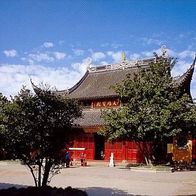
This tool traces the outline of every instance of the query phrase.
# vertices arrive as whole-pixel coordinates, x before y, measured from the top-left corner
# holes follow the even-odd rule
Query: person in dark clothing
[[[69,167],[70,165],[70,155],[68,151],[65,153],[65,159],[66,167]]]
[[[85,158],[85,154],[83,153],[81,153],[80,158],[81,162],[81,166],[86,166]]]

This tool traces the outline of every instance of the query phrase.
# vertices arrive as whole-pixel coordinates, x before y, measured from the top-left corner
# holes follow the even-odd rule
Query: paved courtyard
[[[113,168],[109,168],[105,166],[93,166],[91,167],[84,167],[68,168],[62,169],[60,174],[54,176],[50,184],[51,186],[64,187],[70,186],[79,188],[87,191],[89,196],[96,196],[125,195],[154,195],[158,196],[177,195],[196,195],[196,171],[177,172],[173,173],[167,172],[161,172],[137,171],[133,171],[126,169],[122,169],[117,167]],[[33,181],[29,171],[26,166],[15,163],[0,162],[0,188],[6,188],[11,186],[15,186],[17,187],[33,185]]]

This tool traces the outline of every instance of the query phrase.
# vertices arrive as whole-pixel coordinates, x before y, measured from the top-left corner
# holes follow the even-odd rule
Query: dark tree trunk
[[[39,160],[38,173],[38,187],[41,187],[42,173],[42,168],[43,160]]]
[[[45,187],[43,186],[47,186],[49,175],[51,167],[51,162],[49,158],[49,160],[47,159],[45,164],[45,168],[43,176],[42,186]]]
[[[38,187],[37,180],[33,171],[32,167],[28,164],[26,162],[26,164],[28,167],[29,168],[34,180],[35,186]]]

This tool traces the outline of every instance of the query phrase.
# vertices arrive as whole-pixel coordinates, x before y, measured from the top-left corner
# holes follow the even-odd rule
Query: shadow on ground
[[[0,189],[7,189],[12,187],[19,188],[23,188],[28,187],[28,186],[16,184],[6,183],[1,183],[0,181]]]
[[[126,192],[125,191],[113,188],[114,189],[110,188],[96,187],[90,187],[83,189],[83,190],[87,192],[88,196],[104,196],[102,195],[107,196],[127,196],[125,195],[131,196],[135,196],[137,195],[133,195],[135,194],[129,194]],[[138,195],[137,196],[140,196],[142,195]]]
[[[87,192],[88,196],[148,196],[147,194],[143,195],[135,194],[130,194],[122,190],[117,189],[113,188],[114,189],[110,188],[96,187],[90,187],[83,189],[81,187],[81,190],[83,190]],[[181,194],[183,195],[175,195],[178,196],[196,196],[196,194],[189,194],[185,195]]]

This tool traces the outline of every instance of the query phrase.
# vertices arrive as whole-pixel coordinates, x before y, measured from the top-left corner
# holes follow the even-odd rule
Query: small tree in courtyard
[[[18,95],[13,98],[10,102],[7,102],[1,107],[3,116],[1,119],[1,124],[4,128],[4,140],[5,138],[4,147],[8,156],[12,158],[19,159],[25,164],[27,165],[31,172],[36,186],[38,187],[47,185],[53,175],[59,172],[62,156],[61,151],[69,141],[69,136],[72,124],[75,118],[81,117],[81,111],[79,106],[76,101],[60,97],[55,95],[49,90],[42,90],[40,94],[33,95],[29,90],[23,88]]]
[[[191,103],[190,96],[185,93],[183,93],[179,86],[173,83],[171,75],[171,69],[175,64],[175,60],[171,58],[167,58],[164,56],[158,56],[155,54],[156,59],[146,68],[138,67],[138,72],[134,73],[134,76],[128,74],[126,78],[122,83],[115,86],[114,89],[119,96],[123,107],[116,109],[105,110],[102,115],[106,124],[104,129],[100,133],[105,136],[110,140],[121,139],[131,139],[138,143],[139,148],[143,154],[147,164],[151,163],[152,159],[156,159],[156,155],[147,147],[150,141],[154,148],[157,143],[162,143],[169,138],[173,137],[183,132],[188,134],[189,131],[195,131],[196,113],[195,107]],[[143,146],[140,146],[141,142]]]

